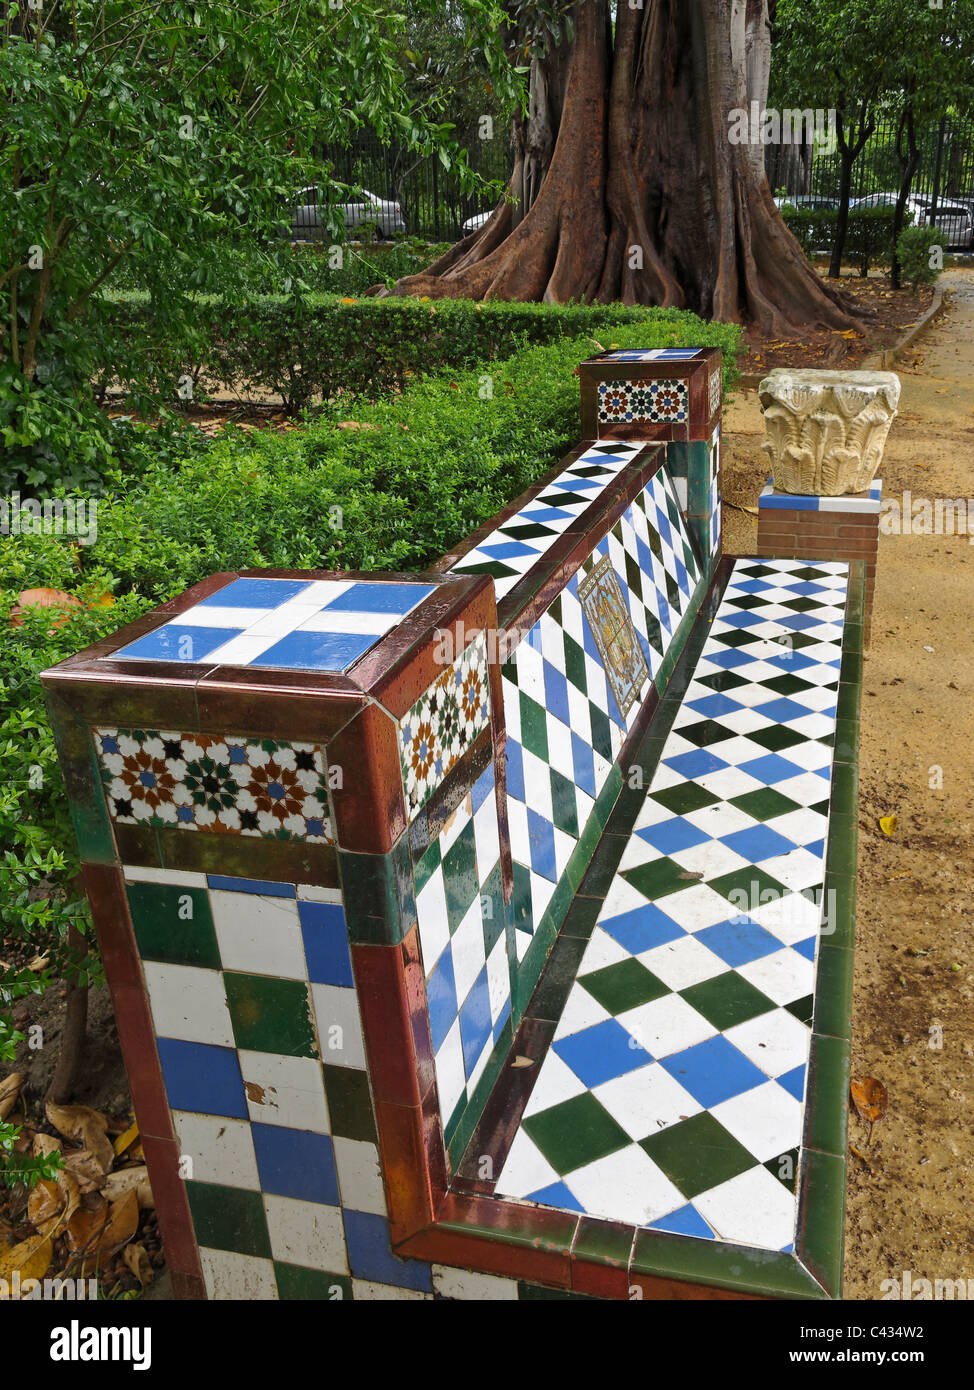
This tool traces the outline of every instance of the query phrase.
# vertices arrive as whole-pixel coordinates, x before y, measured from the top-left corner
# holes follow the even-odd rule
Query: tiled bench
[[[176,1292],[185,1297],[825,1297],[840,1291],[855,839],[855,755],[861,656],[862,572],[855,564],[721,558],[719,538],[719,352],[680,350],[675,354],[611,354],[582,366],[584,444],[528,493],[424,575],[219,574],[44,677]]]

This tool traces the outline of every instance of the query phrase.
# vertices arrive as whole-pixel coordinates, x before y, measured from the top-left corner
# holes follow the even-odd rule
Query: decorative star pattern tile
[[[173,827],[189,830],[324,843],[336,842],[327,803],[327,771],[323,749],[319,745],[189,733],[96,728],[92,731],[110,816],[120,823]]]
[[[490,765],[415,867],[416,907],[442,1120],[448,1142],[511,1013],[511,981],[500,865],[500,851],[494,771]]]
[[[348,1299],[432,1295],[430,1266],[393,1257],[360,1018],[341,896],[338,890],[131,866],[124,869],[128,901],[145,978],[159,1055],[208,1296],[217,1299]]]
[[[689,391],[686,379],[666,379],[643,381],[624,380],[600,382],[598,386],[598,422],[606,423],[643,421],[647,423],[674,423],[687,421],[689,413]]]
[[[111,654],[113,659],[141,659],[188,663],[324,671],[345,671],[434,590],[430,585],[379,581],[321,580],[315,581],[249,578],[233,581],[167,623]]]
[[[497,1185],[498,1194],[671,1232],[784,1251],[793,1244],[817,944],[820,931],[832,755],[848,565],[838,563],[741,559],[735,568],[593,933]]]
[[[458,562],[451,572],[456,574],[489,573],[494,578],[496,596],[499,601],[531,570],[552,545],[644,447],[642,443],[601,443],[586,451],[544,490],[516,514],[501,524]]]
[[[399,725],[400,761],[409,819],[413,818],[463,754],[490,723],[489,677],[485,636],[480,633],[405,715]]]
[[[507,806],[515,880],[513,905],[517,956],[522,959],[648,690],[648,677],[658,670],[700,575],[668,473],[661,469],[575,574],[502,669],[507,741]],[[608,677],[602,652],[579,597],[591,574],[608,559],[646,662],[635,701],[623,714]]]
[[[719,364],[709,377],[708,388],[708,399],[709,413],[711,417],[719,410],[722,400],[722,370]]]

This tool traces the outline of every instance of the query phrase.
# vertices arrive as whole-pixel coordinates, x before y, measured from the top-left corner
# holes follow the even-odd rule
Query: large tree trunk
[[[809,323],[841,328],[858,326],[843,298],[816,275],[776,210],[764,171],[764,144],[731,142],[731,111],[764,105],[768,78],[770,0],[620,0],[611,36],[607,0],[578,0],[573,11],[575,35],[532,66],[531,105],[526,122],[515,128],[515,167],[508,193],[484,228],[457,244],[425,273],[400,280],[393,293],[429,296],[669,305],[689,308],[706,318],[751,322],[776,335],[793,335]]]

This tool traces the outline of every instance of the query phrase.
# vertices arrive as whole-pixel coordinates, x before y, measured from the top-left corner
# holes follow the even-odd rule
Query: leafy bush
[[[893,249],[892,231],[895,209],[887,206],[850,209],[845,250],[846,258],[858,266],[861,277],[865,277],[873,264],[887,265],[891,262]],[[786,204],[782,209],[782,215],[808,256],[817,251],[830,250],[835,241],[838,218],[838,211],[805,211]]]
[[[946,244],[946,237],[942,230],[927,226],[906,227],[898,238],[896,249],[903,277],[911,283],[915,293],[922,286],[932,286],[936,282],[943,267],[943,257]]]
[[[403,390],[413,378],[447,366],[459,372],[480,363],[507,358],[523,347],[586,334],[596,338],[638,325],[637,340],[650,345],[670,341],[670,334],[685,334],[689,322],[695,343],[708,328],[678,311],[621,306],[557,305],[387,298],[355,300],[317,293],[253,297],[244,302],[201,296],[193,304],[197,331],[194,352],[189,358],[164,334],[145,295],[130,294],[115,300],[121,347],[114,370],[124,380],[126,354],[144,343],[155,362],[155,378],[160,391],[186,375],[213,388],[259,390],[279,395],[292,413],[305,408],[315,399],[362,395],[374,398]]]

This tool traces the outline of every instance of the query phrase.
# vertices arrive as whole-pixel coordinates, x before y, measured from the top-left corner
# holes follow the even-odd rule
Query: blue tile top
[[[700,355],[701,349],[677,348],[641,350],[622,350],[612,351],[602,354],[599,360],[610,361],[647,362],[654,361],[690,361]]]
[[[234,580],[171,621],[111,654],[111,658],[197,663],[206,661],[221,665],[324,671],[345,671],[433,591],[431,584],[337,580],[292,580],[251,578]]]
[[[882,480],[874,479],[866,495],[859,494],[834,496],[806,495],[790,494],[775,491],[773,478],[769,478],[759,497],[759,506],[763,508],[833,512],[858,512],[878,515],[882,498]]]

